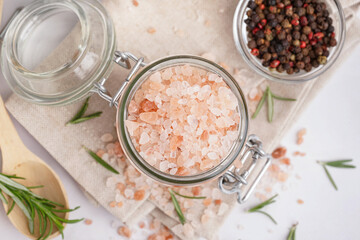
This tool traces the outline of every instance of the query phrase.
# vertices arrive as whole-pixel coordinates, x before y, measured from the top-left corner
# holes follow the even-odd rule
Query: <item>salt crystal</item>
[[[195,129],[195,127],[196,129],[198,125],[198,121],[196,117],[192,115],[188,115],[187,117],[187,121],[190,126],[191,127]]]
[[[148,143],[150,139],[149,135],[145,132],[143,132],[140,137],[139,144],[144,144]]]
[[[216,61],[216,60],[215,56],[211,53],[204,53],[200,56],[214,62]]]
[[[194,230],[192,226],[190,225],[192,224],[186,223],[185,223],[183,227],[184,233],[184,235],[188,238],[192,238],[194,235]]]
[[[229,209],[229,205],[225,203],[221,203],[221,204],[220,206],[217,214],[220,216],[224,215],[227,210]]]
[[[127,188],[126,190],[125,188],[124,194],[126,198],[131,199],[132,199],[134,195],[134,191],[131,189]]]
[[[169,172],[171,175],[175,175],[178,170],[178,168],[172,168]]]
[[[125,124],[129,132],[130,136],[134,136],[134,131],[138,129],[139,125],[139,123],[127,120],[125,120]]]
[[[210,158],[208,159],[214,160],[218,158],[218,155],[214,152],[210,152],[206,155]]]
[[[212,191],[212,198],[215,199],[220,199],[222,195],[221,191],[217,188],[214,188]]]
[[[160,83],[162,79],[161,78],[161,74],[160,72],[156,72],[152,74],[149,78],[149,80],[154,82],[158,82]]]
[[[162,161],[159,166],[160,171],[165,172],[168,168],[168,161]]]
[[[120,202],[121,200],[121,195],[120,194],[116,194],[115,196],[115,200],[116,202]]]

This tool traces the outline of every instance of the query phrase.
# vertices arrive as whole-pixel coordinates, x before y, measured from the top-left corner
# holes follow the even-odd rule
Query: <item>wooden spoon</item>
[[[2,154],[2,169],[3,173],[11,175],[16,174],[17,176],[24,177],[26,180],[15,180],[18,182],[26,186],[34,186],[43,185],[43,188],[33,189],[33,192],[47,199],[60,203],[67,209],[69,208],[68,199],[64,187],[55,172],[44,162],[25,147],[17,133],[6,110],[0,95],[0,146]],[[13,225],[24,235],[31,239],[36,239],[40,236],[39,231],[39,221],[35,221],[39,218],[35,215],[34,228],[34,235],[31,234],[28,227],[28,220],[21,210],[16,206],[8,216]],[[59,231],[55,227],[49,239],[59,235]],[[59,216],[68,220],[68,213],[59,213]],[[6,211],[10,206],[4,204]]]

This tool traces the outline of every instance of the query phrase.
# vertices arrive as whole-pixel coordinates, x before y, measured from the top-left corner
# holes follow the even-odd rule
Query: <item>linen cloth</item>
[[[249,133],[254,133],[262,139],[265,149],[269,152],[274,149],[291,125],[315,96],[336,69],[359,43],[360,39],[359,8],[359,0],[345,0],[341,1],[346,17],[346,40],[343,51],[334,65],[327,72],[317,79],[302,84],[284,84],[268,81],[255,73],[247,66],[236,49],[233,41],[232,24],[237,1],[220,0],[197,0],[167,1],[155,0],[139,1],[137,8],[131,1],[109,0],[104,0],[103,4],[113,19],[117,36],[117,44],[118,50],[130,51],[136,55],[145,57],[146,63],[166,56],[177,54],[188,54],[214,56],[214,61],[227,65],[230,72],[240,84],[246,96],[252,88],[262,85],[269,85],[273,92],[286,97],[297,98],[296,102],[276,101],[273,123],[268,123],[265,109],[262,110],[256,119],[251,119]],[[92,112],[102,109],[103,113],[102,117],[85,122],[80,125],[72,125],[65,127],[64,123],[68,121],[81,106],[82,102],[60,107],[52,107],[40,106],[28,103],[13,94],[6,104],[9,111],[34,137],[70,174],[83,188],[92,197],[114,215],[128,224],[134,224],[144,216],[150,214],[159,219],[179,237],[185,239],[177,218],[166,214],[152,201],[146,198],[142,201],[125,201],[123,208],[109,208],[109,202],[114,200],[114,191],[104,187],[109,172],[95,163],[80,147],[84,145],[91,149],[97,149],[105,146],[100,137],[105,133],[111,133],[116,137],[116,130],[114,126],[116,112],[115,108],[109,108],[108,103],[96,96],[91,97],[88,112]],[[201,236],[210,239],[214,236],[228,214],[236,203],[235,196],[230,196],[225,199],[230,206],[225,214],[216,218],[216,224],[211,228],[202,228],[196,229],[197,237]],[[128,72],[120,67],[115,67],[107,84],[107,88],[114,93]],[[46,64],[55,64],[67,47],[70,38],[64,40],[63,44],[46,60]]]

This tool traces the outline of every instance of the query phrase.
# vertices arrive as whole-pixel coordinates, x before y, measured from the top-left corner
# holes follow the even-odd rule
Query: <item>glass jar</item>
[[[345,25],[345,16],[340,1],[336,0],[327,0],[325,1],[329,15],[333,20],[333,25],[335,29],[337,45],[333,47],[329,48],[329,55],[327,59],[327,63],[314,69],[314,67],[309,73],[303,70],[297,73],[290,75],[285,72],[281,73],[275,71],[271,71],[266,67],[262,66],[262,61],[258,58],[251,54],[251,51],[248,47],[248,33],[246,29],[246,25],[244,21],[247,17],[246,13],[248,9],[248,4],[250,0],[239,1],[239,2],[235,11],[233,22],[233,35],[236,47],[247,64],[255,71],[267,79],[284,83],[299,83],[308,81],[321,75],[333,65],[341,52],[345,41],[346,26]]]
[[[241,89],[235,80],[225,69],[210,61],[196,56],[187,55],[169,56],[146,65],[143,58],[139,58],[128,52],[116,52],[115,35],[112,22],[102,5],[97,0],[64,0],[60,1],[50,0],[40,0],[33,3],[23,9],[13,20],[10,24],[3,40],[2,52],[1,56],[2,62],[1,67],[7,81],[14,92],[24,99],[33,103],[45,105],[59,105],[68,104],[95,92],[117,109],[117,119],[116,124],[119,141],[127,158],[139,171],[154,180],[166,185],[187,186],[198,185],[211,180],[218,180],[219,187],[224,193],[231,194],[236,193],[238,202],[242,202],[247,199],[270,164],[271,158],[267,153],[263,151],[261,141],[254,135],[248,135],[249,118],[245,98]],[[162,69],[174,66],[182,66],[186,64],[220,75],[237,99],[237,109],[241,119],[237,131],[237,136],[229,152],[217,166],[195,175],[183,176],[170,175],[155,168],[145,161],[135,149],[125,124],[127,117],[129,103],[137,90],[151,74]],[[114,65],[118,65],[130,71],[114,96],[110,95],[106,89],[105,84]],[[61,25],[68,21],[67,27],[63,26],[52,27],[54,32],[48,31],[49,27],[56,22]],[[68,46],[65,51],[57,47],[64,42]],[[53,58],[58,54],[64,54],[61,58]],[[58,33],[59,28],[67,31]],[[57,41],[53,39],[54,35],[58,36]]]

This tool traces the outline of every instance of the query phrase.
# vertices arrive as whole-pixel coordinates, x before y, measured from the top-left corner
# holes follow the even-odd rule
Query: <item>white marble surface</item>
[[[360,224],[360,166],[358,162],[360,158],[359,146],[360,142],[360,67],[360,47],[358,47],[332,78],[294,125],[282,142],[288,149],[289,153],[299,150],[307,153],[306,157],[291,157],[293,168],[291,175],[284,187],[276,186],[279,196],[277,202],[265,209],[277,219],[279,225],[275,225],[262,215],[244,213],[246,209],[259,201],[253,197],[244,205],[236,208],[226,222],[219,233],[219,239],[230,240],[286,239],[290,226],[298,221],[297,239],[325,239],[329,240],[348,239],[360,239],[360,232],[357,228]],[[83,194],[69,174],[14,120],[15,125],[21,137],[25,143],[32,151],[43,159],[55,170],[62,180],[67,190],[70,202],[72,207],[80,205],[81,209],[70,215],[72,218],[85,217],[93,220],[93,224],[89,226],[82,223],[74,225],[68,225],[65,231],[65,240],[93,240],[122,239],[117,234],[111,223],[115,221],[117,226],[121,225],[112,215],[102,208],[94,207]],[[339,188],[338,192],[333,189],[320,166],[316,164],[316,160],[332,160],[341,158],[354,158],[354,164],[358,167],[354,170],[329,169]],[[13,239],[19,240],[26,239],[11,225],[2,207],[0,207],[0,239],[8,240]],[[5,0],[1,27],[17,6],[26,4],[30,0]],[[308,132],[305,137],[305,143],[299,147],[295,144],[297,131],[303,127],[307,128]],[[11,92],[1,74],[0,79],[0,94],[5,100],[9,97]],[[297,202],[298,198],[305,201],[301,206]],[[298,174],[302,179],[295,178]],[[133,239],[143,239],[138,237]]]

